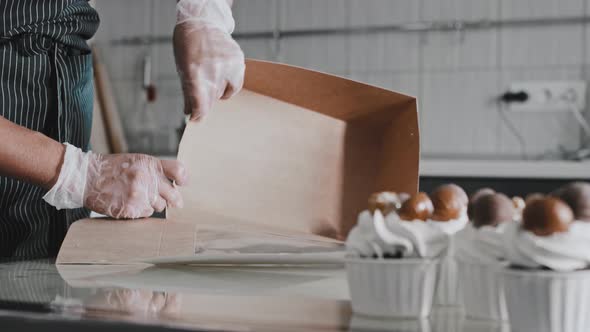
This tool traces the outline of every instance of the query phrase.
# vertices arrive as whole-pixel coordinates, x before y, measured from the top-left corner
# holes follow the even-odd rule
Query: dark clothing
[[[74,0],[0,0],[0,115],[17,124],[42,133],[61,142],[67,142],[84,149],[88,148],[91,126],[93,103],[93,85],[92,62],[90,50],[86,42],[97,30],[99,22],[98,14],[86,1]],[[41,199],[47,190],[24,182],[0,176],[0,257],[33,258],[55,256],[70,224],[77,220],[88,216],[89,211],[85,209],[65,210],[58,211]]]

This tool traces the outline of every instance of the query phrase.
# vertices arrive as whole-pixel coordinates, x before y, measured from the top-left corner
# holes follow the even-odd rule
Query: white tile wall
[[[583,63],[583,26],[579,25],[567,25],[565,26],[547,26],[516,28],[507,28],[501,29],[501,62],[503,66],[526,67],[561,65],[575,65]]]
[[[235,22],[236,20],[236,31],[240,32],[257,31],[268,31],[274,29],[277,25],[278,20],[277,13],[277,7],[278,5],[276,0],[236,0],[233,7]]]
[[[176,22],[176,10],[175,1],[171,0],[161,1],[163,0],[152,0],[154,5],[153,20],[153,31],[158,34],[167,32],[171,33],[172,32]]]
[[[348,72],[349,63],[348,58],[349,41],[348,37],[342,36],[332,36],[328,38],[321,36],[313,36],[311,37],[303,37],[289,38],[281,41],[278,59],[287,63],[319,70],[331,73],[336,73],[340,74]]]
[[[153,78],[156,80],[163,78],[168,78],[171,76],[176,76],[176,67],[173,48],[171,43],[167,43],[163,44],[156,44],[148,48],[151,50],[152,58],[152,64]]]
[[[106,38],[113,36],[138,35],[143,35],[150,31],[151,25],[151,5],[153,0],[148,1],[142,0],[126,0],[123,7],[120,0],[98,0],[96,3],[96,8],[99,12],[101,20],[101,25],[97,35],[97,39]]]
[[[383,25],[395,23],[408,23],[420,21],[420,1],[410,0],[350,0],[350,24],[353,26],[365,26],[370,24],[377,25]]]
[[[495,28],[488,30],[474,30],[458,32],[434,32],[428,33],[424,39],[422,49],[423,61],[425,70],[438,70],[442,69],[453,70],[476,69],[487,69],[496,67],[498,62],[498,32]]]
[[[403,93],[412,96],[417,96],[420,91],[420,76],[416,73],[391,72],[381,73],[375,72],[371,73],[365,72],[364,73],[358,72],[356,73],[351,73],[348,77],[354,80],[362,82]]]
[[[571,113],[507,113],[509,119],[520,129],[526,144],[526,153],[530,156],[542,154],[556,149],[559,145],[571,150],[577,148],[580,142],[580,128]],[[502,89],[507,88],[510,82],[528,80],[573,80],[582,79],[582,68],[576,66],[542,69],[514,69],[500,72],[500,84]],[[499,134],[499,152],[503,154],[516,155],[520,154],[520,147],[515,137],[511,134],[506,126],[501,126]]]
[[[362,35],[349,37],[350,43],[346,54],[350,61],[350,72],[367,71],[418,71],[420,58],[420,36],[417,34],[404,34],[392,32],[394,33],[379,33],[371,35]]]
[[[550,17],[573,16],[579,15],[583,12],[584,4],[584,0],[506,0],[501,0],[501,14],[503,18],[541,18]]]
[[[470,20],[493,19],[497,19],[499,11],[498,0],[422,0],[423,13],[421,17],[425,20],[435,21],[448,20]]]
[[[280,19],[280,27],[283,29],[299,29],[322,28],[334,28],[346,26],[349,21],[349,0],[277,0],[280,7],[281,16]]]
[[[391,86],[387,87],[387,86],[384,87],[412,96],[417,97],[420,93],[420,83],[421,77],[418,73],[412,72],[408,73],[398,72],[394,72],[388,75],[391,79]]]
[[[498,128],[497,109],[493,101],[494,97],[498,94],[498,76],[497,71],[488,71],[456,72],[437,72],[425,73],[423,77],[423,88],[421,96],[422,118],[421,136],[423,140],[422,148],[425,155],[436,155],[447,154],[451,155],[472,154],[490,154],[496,152],[496,140]]]
[[[266,60],[275,60],[277,55],[275,48],[275,43],[273,40],[263,39],[251,39],[239,41],[239,43],[243,50],[246,57],[251,58]]]
[[[520,147],[499,116],[499,106],[494,100],[512,80],[590,78],[590,25],[570,25],[488,29],[479,31],[412,33],[378,33],[369,35],[296,37],[276,41],[257,39],[238,40],[248,57],[276,60],[351,77],[372,84],[419,96],[423,151],[425,155],[500,156],[520,156]],[[276,28],[289,29],[332,28],[417,22],[421,21],[517,19],[590,15],[590,0],[235,0],[234,9],[238,32],[271,31]],[[151,125],[137,120],[138,109],[142,107],[139,89],[143,56],[148,53],[154,56],[154,77],[162,97],[154,107],[167,111],[155,111],[155,119],[166,134],[158,133],[158,142],[164,141],[173,150],[178,121],[182,119],[182,99],[176,75],[171,45],[164,44],[151,47],[109,47],[107,62],[120,95],[118,99],[132,140],[137,140],[137,149],[147,148],[153,140],[141,133]],[[107,40],[128,36],[152,34],[161,35],[171,34],[174,23],[174,1],[142,0],[126,0],[124,7],[119,0],[98,0],[97,4],[103,23],[96,41],[108,46]],[[578,146],[582,134],[570,114],[508,114],[509,118],[518,128],[526,140],[527,153],[532,156],[554,149],[559,145],[572,149]]]
[[[586,82],[590,82],[590,66],[586,65],[585,65],[582,72],[582,77]],[[585,117],[588,123],[590,124],[590,107],[586,107]],[[587,90],[586,98],[586,102],[590,104],[590,89]],[[582,136],[583,140],[590,142],[590,137],[586,137],[586,135]]]

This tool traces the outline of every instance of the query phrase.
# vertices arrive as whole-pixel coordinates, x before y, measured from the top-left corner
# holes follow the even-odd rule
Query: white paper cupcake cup
[[[438,278],[436,286],[436,290],[434,304],[440,306],[462,306],[462,300],[458,280],[458,269],[456,260],[450,255],[449,255],[442,259],[439,265]]]
[[[422,259],[379,259],[347,258],[346,267],[353,311],[359,314],[377,317],[406,318],[427,317],[431,311],[435,286],[438,261]]]
[[[349,331],[353,332],[382,331],[392,331],[415,332],[431,332],[432,328],[428,318],[408,319],[391,319],[375,318],[364,315],[353,314],[349,324]]]
[[[590,271],[560,272],[537,270],[522,270],[506,268],[502,273],[505,290],[509,321],[514,331],[523,332],[585,332],[590,331]]]
[[[461,292],[466,316],[473,319],[491,320],[504,321],[508,320],[504,290],[501,275],[502,265],[498,264],[479,264],[458,260],[459,282],[461,286]]]
[[[432,330],[436,332],[468,332],[475,332],[470,330],[465,330],[463,327],[466,320],[464,315],[462,311],[455,308],[449,307],[440,307],[434,309],[429,318],[432,326]]]

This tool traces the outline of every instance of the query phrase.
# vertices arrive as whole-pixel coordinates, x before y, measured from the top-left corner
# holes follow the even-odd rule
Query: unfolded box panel
[[[285,65],[256,61],[248,61],[245,90],[229,101],[218,103],[206,120],[199,123],[189,123],[181,144],[178,158],[186,164],[191,173],[191,184],[181,189],[187,202],[185,209],[169,210],[169,218],[190,222],[196,210],[205,210],[241,221],[278,226],[288,229],[319,234],[343,239],[354,223],[358,212],[363,209],[371,192],[379,190],[392,190],[414,193],[418,186],[419,136],[415,98],[334,76]]]
[[[389,190],[413,193],[418,189],[419,143],[418,121],[415,98],[331,75],[276,63],[248,60],[244,90],[229,100],[217,103],[204,121],[188,124],[180,146],[178,159],[184,162],[190,173],[190,184],[181,188],[185,201],[185,208],[168,210],[168,221],[151,220],[107,222],[92,219],[74,223],[66,238],[57,263],[112,262],[134,261],[140,258],[191,255],[198,251],[190,237],[199,235],[194,230],[205,225],[226,228],[268,230],[292,239],[305,238],[305,234],[316,234],[331,238],[344,239],[356,220],[356,216],[366,205],[367,197],[374,191]],[[128,233],[127,241],[117,236],[118,240],[100,241],[95,236],[108,236],[122,231]],[[326,239],[326,246],[331,247],[335,242]]]

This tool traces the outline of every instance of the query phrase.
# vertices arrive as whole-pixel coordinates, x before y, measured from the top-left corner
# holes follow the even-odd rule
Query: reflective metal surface
[[[420,321],[404,320],[378,320],[352,314],[344,270],[337,268],[259,268],[180,266],[155,267],[143,265],[113,266],[79,265],[56,266],[50,261],[0,263],[0,329],[8,327],[39,331],[59,328],[63,331],[78,330],[83,327],[85,332],[97,330],[132,331],[136,329],[153,331],[194,330],[265,331],[305,331],[309,330],[340,331],[441,331],[445,332],[466,331],[508,331],[507,327],[500,324],[465,320],[458,309],[437,307],[429,319]]]

